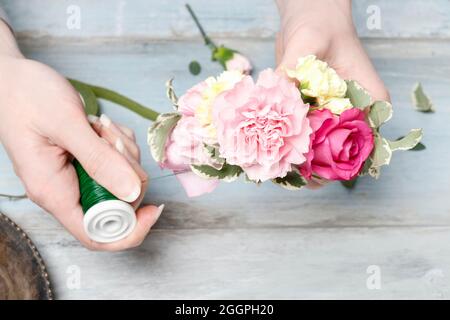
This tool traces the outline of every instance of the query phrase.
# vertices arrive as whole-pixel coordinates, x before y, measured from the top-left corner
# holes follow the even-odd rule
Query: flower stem
[[[112,90],[102,87],[89,84],[77,80],[69,79],[73,82],[77,82],[89,87],[94,93],[96,97],[113,102],[126,108],[138,114],[143,117],[152,121],[156,120],[159,114],[155,111],[127,97]]]
[[[196,15],[189,4],[185,4],[186,7],[191,16],[199,30],[204,40],[206,46],[207,45],[213,51],[217,50],[217,46],[216,45],[209,37],[206,33],[199,21]]]

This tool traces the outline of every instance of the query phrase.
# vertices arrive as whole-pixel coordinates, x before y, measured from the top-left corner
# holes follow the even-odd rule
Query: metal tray
[[[15,300],[30,299],[53,300],[53,295],[49,279],[44,262],[35,246],[23,230],[9,218],[0,212],[0,300],[8,299]]]

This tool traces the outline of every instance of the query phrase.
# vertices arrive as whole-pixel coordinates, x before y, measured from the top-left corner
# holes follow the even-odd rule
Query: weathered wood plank
[[[369,229],[359,228],[305,229],[291,228],[246,230],[204,229],[192,230],[154,231],[139,249],[120,253],[87,252],[67,235],[55,230],[50,230],[44,234],[32,230],[32,235],[45,259],[55,287],[56,296],[61,299],[145,299],[288,299],[292,298],[307,299],[391,299],[434,299],[449,298],[450,288],[448,282],[450,257],[447,253],[450,228],[385,228]],[[373,265],[380,267],[381,290],[369,290],[366,285],[368,276],[367,268]],[[79,270],[80,284],[79,289],[73,287],[75,277]]]
[[[184,7],[185,0],[128,0],[98,0],[94,1],[84,0],[5,0],[1,2],[9,14],[18,34],[27,37],[52,36],[61,37],[130,37],[155,39],[197,37],[198,33]],[[399,37],[403,38],[418,37],[450,37],[450,3],[445,0],[377,0],[353,0],[355,24],[362,37]],[[274,0],[245,0],[216,1],[212,4],[210,0],[191,0],[190,2],[213,37],[273,37],[278,28],[278,14]],[[69,29],[66,22],[70,15],[66,12],[70,6],[78,6],[81,14],[81,29]],[[380,29],[368,28],[367,20],[374,12],[373,6],[379,11],[381,20]]]

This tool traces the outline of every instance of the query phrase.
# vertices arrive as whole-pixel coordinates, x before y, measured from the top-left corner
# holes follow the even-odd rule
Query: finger
[[[136,140],[135,137],[134,131],[131,129],[123,125],[121,125],[117,123],[113,123],[116,128],[120,130],[120,132],[126,136],[128,138],[134,141]],[[96,116],[90,115],[88,115],[88,119],[90,123],[94,125],[95,124],[99,122],[101,117],[100,118]],[[106,120],[104,114],[103,116],[104,121],[109,121],[107,120]]]
[[[134,161],[140,162],[140,151],[135,141],[130,138],[122,132],[123,131],[105,115],[101,115],[101,118],[95,117],[89,117],[89,121],[98,135],[106,140],[113,146],[115,146],[118,151],[123,152],[120,149],[126,148],[125,152],[129,153],[136,160]]]
[[[282,58],[283,52],[282,41],[282,36],[281,32],[278,32],[276,36],[275,51],[276,63],[277,67],[280,63]]]
[[[118,144],[116,141],[116,149],[123,154],[133,168],[137,174],[140,180],[141,184],[141,193],[137,199],[133,202],[130,204],[136,209],[140,205],[145,195],[146,189],[147,191],[149,181],[147,173],[145,171],[140,164],[136,160],[127,150],[127,149],[123,147],[123,143],[122,145],[119,137]]]
[[[135,234],[131,239],[125,242],[116,244],[104,244],[95,242],[88,237],[84,230],[84,214],[79,203],[79,188],[77,175],[73,167],[70,162],[64,161],[58,146],[50,145],[31,145],[29,151],[33,154],[34,162],[27,162],[28,166],[20,170],[24,175],[24,181],[29,197],[47,211],[52,213],[59,222],[77,239],[86,247],[92,250],[121,250],[138,245],[150,228],[158,218],[160,213],[156,216],[151,206],[138,211],[138,221]],[[48,166],[49,163],[54,164],[54,166]]]
[[[284,47],[281,51],[281,58],[278,65],[277,70],[281,70],[285,68],[291,69],[295,68],[299,57],[310,55],[315,55],[319,59],[324,60],[327,47],[321,43],[320,43],[307,34],[302,34],[301,36],[297,36],[294,40],[286,39],[282,39],[284,43]]]
[[[116,125],[123,134],[133,141],[136,141],[136,138],[133,130],[123,125],[117,124],[116,122]]]
[[[128,161],[110,145],[100,138],[88,123],[82,109],[78,112],[72,112],[70,119],[66,118],[61,119],[63,123],[59,128],[58,132],[54,132],[52,138],[58,145],[72,154],[81,164],[89,175],[92,178],[120,199],[130,203],[136,200],[141,195],[141,183],[139,178],[135,171]]]
[[[119,251],[139,246],[143,241],[149,232],[152,226],[156,223],[160,216],[164,208],[164,204],[158,207],[149,205],[141,208],[136,212],[137,218],[137,223],[135,228],[131,234],[124,239],[112,243],[106,244],[94,243],[94,250],[111,251]]]
[[[120,153],[126,158],[132,167],[135,171],[139,178],[141,183],[141,193],[137,199],[130,204],[136,209],[139,206],[143,199],[146,191],[148,187],[148,175],[142,167],[139,162],[139,150],[136,144],[129,139],[122,135],[119,137],[115,134],[112,129],[111,124],[108,125],[108,127],[104,126],[101,122],[95,119],[91,118],[90,121],[93,125],[94,130]],[[131,147],[134,147],[134,153],[129,152]],[[125,145],[124,140],[127,140],[128,146]]]
[[[137,223],[134,231],[125,239],[112,243],[99,243],[89,238],[84,229],[84,214],[80,205],[76,202],[68,202],[69,205],[63,204],[53,208],[54,212],[54,215],[63,226],[79,241],[88,249],[98,251],[115,251],[122,250],[138,246],[142,241],[151,228],[158,219],[164,207],[162,206],[158,208],[154,206],[149,206],[142,208],[137,211]],[[56,198],[60,197],[65,198],[64,191],[60,193],[55,192]],[[74,175],[76,180],[76,174],[72,168],[70,168],[73,172],[67,174]],[[66,181],[66,178],[61,177],[61,181]],[[60,188],[59,190],[64,190],[64,188]],[[56,182],[55,187],[59,184]]]
[[[339,57],[345,55],[346,59],[332,64],[341,77],[347,79],[356,81],[368,91],[374,100],[379,100],[390,101],[390,95],[384,83],[378,74],[371,60],[359,41],[354,44],[354,49],[339,53]]]
[[[61,224],[68,231],[85,246],[93,249],[92,242],[84,231],[83,220],[84,215],[79,202],[80,197],[78,179],[74,167],[66,160],[61,166],[59,164],[64,156],[58,155],[58,152],[53,152],[60,147],[43,145],[39,148],[45,152],[34,152],[33,159],[31,163],[26,164],[26,168],[20,169],[25,175],[22,179],[26,188],[28,197],[34,202],[53,215]]]

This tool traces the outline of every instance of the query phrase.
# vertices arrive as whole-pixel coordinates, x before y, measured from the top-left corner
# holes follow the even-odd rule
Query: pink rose
[[[357,108],[353,108],[343,112],[340,116],[332,114],[329,110],[325,109],[311,112],[308,117],[314,133],[312,137],[311,149],[307,156],[307,162],[300,169],[301,173],[310,180],[312,173],[329,180],[351,180],[359,174],[362,168],[364,163],[371,153],[374,146],[374,137],[371,129],[365,120],[365,115],[363,111]]]
[[[291,164],[301,165],[305,160],[304,154],[308,152],[309,148],[311,129],[307,118],[308,106],[303,103],[299,91],[294,84],[286,78],[276,74],[273,70],[267,69],[260,74],[256,84],[250,76],[246,76],[232,89],[218,96],[213,106],[213,122],[217,129],[217,137],[220,147],[219,151],[229,164],[241,166],[251,180],[262,181],[284,176],[292,169]]]
[[[204,128],[202,128],[194,117],[190,116],[183,116],[178,122],[176,126],[173,130],[166,144],[165,154],[166,158],[161,167],[173,170],[189,197],[199,196],[199,195],[213,191],[220,182],[216,179],[203,179],[190,171],[190,164],[205,164],[214,166],[213,160],[205,151],[203,145]]]
[[[232,58],[225,63],[226,69],[231,71],[233,70],[241,72],[241,73],[249,75],[250,74],[252,70],[252,66],[248,58],[240,54],[235,52]]]

